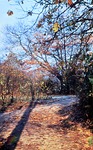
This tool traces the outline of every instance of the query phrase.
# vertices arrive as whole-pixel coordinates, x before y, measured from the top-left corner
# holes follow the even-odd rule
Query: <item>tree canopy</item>
[[[36,66],[38,67],[42,67],[60,80],[60,81],[63,86],[63,82],[66,75],[67,70],[72,69],[81,69],[83,65],[79,66],[77,65],[78,61],[82,63],[84,59],[86,54],[91,48],[91,46],[93,42],[93,21],[92,17],[93,13],[93,2],[90,0],[89,1],[83,0],[53,0],[49,1],[45,0],[34,0],[32,5],[32,2],[23,0],[21,1],[17,0],[19,1],[14,1],[24,14],[25,17],[21,18],[27,20],[28,17],[30,21],[32,19],[31,18],[35,17],[34,23],[23,25],[16,27],[10,28],[9,26],[7,29],[8,33],[7,35],[10,42],[13,46],[19,47],[24,50],[25,54],[25,56],[29,56],[30,60],[33,65],[33,61],[36,62]],[[13,10],[10,11],[13,12]],[[13,14],[12,12],[11,15]]]

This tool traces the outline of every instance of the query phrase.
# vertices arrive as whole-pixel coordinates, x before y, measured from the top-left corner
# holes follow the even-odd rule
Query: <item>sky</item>
[[[12,26],[16,26],[18,23],[19,22],[26,21],[27,17],[25,20],[19,18],[25,17],[27,15],[23,13],[21,8],[16,5],[15,6],[14,0],[0,0],[0,57],[2,57],[7,54],[6,53],[3,49],[2,51],[2,48],[4,45],[5,32],[3,31],[5,31],[5,27],[8,25]],[[8,16],[7,12],[9,11],[7,10],[11,10],[13,11],[13,15],[9,16]],[[22,6],[25,6],[25,10],[28,9],[28,5],[29,7],[30,8],[29,4],[27,4],[27,1],[26,4]],[[32,5],[30,0],[31,8],[34,4],[32,2]],[[28,18],[31,19],[31,17]]]
[[[17,8],[16,10],[16,6],[15,8],[14,5],[9,2],[7,1],[9,0],[0,0],[0,32],[2,32],[2,28],[7,25],[12,25],[16,23],[18,19],[18,17],[17,17],[19,14]],[[7,11],[9,10],[13,10],[14,12],[14,14],[10,16],[7,15]]]
[[[7,25],[11,25],[15,26],[19,23],[17,22],[23,21],[27,21],[27,23],[29,19],[30,24],[32,23],[33,25],[33,18],[35,21],[35,17],[34,19],[32,15],[31,17],[24,19],[19,19],[26,16],[25,15],[24,13],[23,13],[21,8],[20,8],[16,5],[15,5],[14,1],[16,0],[0,0],[0,57],[4,57],[2,56],[7,54],[6,53],[3,49],[2,51],[2,48],[4,45],[5,31],[4,33],[5,29],[4,29]],[[30,8],[34,5],[33,0],[28,0],[30,2],[30,6],[27,2],[26,0],[26,4],[25,2],[24,5],[21,6],[25,6],[25,10],[29,8],[29,10],[31,10]],[[9,16],[8,16],[7,12],[9,11],[7,10],[11,10],[15,13],[13,15]],[[89,1],[91,0],[87,0]]]
[[[16,9],[15,10],[13,5],[9,5],[11,4],[7,1],[9,0],[0,0],[0,56],[2,57],[5,53],[6,52],[2,50],[1,47],[3,47],[4,37],[5,36],[4,33],[4,28],[8,25],[12,25],[16,24],[16,23],[18,19],[17,20],[17,15],[18,13]],[[10,16],[7,15],[7,11],[9,10],[13,10],[15,12],[14,15]]]
[[[25,18],[26,14],[23,13],[21,8],[13,2],[16,0],[0,0],[0,32],[2,32],[2,27],[6,26],[7,25],[12,25],[17,23],[17,22],[21,20],[22,22],[22,17]],[[23,3],[25,4],[22,5],[25,11],[26,10],[31,10],[34,5],[34,1],[33,0],[31,1],[27,1]],[[8,10],[11,10],[15,13],[13,15],[9,16],[7,14]],[[35,17],[32,16],[28,18],[32,19],[31,18],[33,19]],[[41,9],[39,7],[39,10],[34,9],[36,10],[34,11],[38,11],[37,12]]]

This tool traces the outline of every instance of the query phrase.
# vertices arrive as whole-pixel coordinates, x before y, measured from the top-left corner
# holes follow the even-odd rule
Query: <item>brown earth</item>
[[[8,150],[6,149],[13,150],[63,150],[92,150],[93,148],[91,143],[89,146],[89,138],[93,136],[89,129],[85,128],[80,121],[77,121],[73,119],[74,117],[72,113],[73,112],[75,111],[75,107],[71,106],[73,105],[63,107],[62,105],[56,104],[52,104],[54,103],[42,105],[38,104],[33,109],[27,105],[29,105],[29,104],[25,102],[19,102],[7,108],[6,112],[0,114],[0,144],[1,150]]]

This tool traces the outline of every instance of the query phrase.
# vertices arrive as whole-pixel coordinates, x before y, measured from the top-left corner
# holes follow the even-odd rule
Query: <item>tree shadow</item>
[[[36,101],[31,101],[33,102],[30,102],[29,106],[28,106],[20,120],[10,135],[7,140],[4,144],[0,149],[3,150],[14,150],[16,147],[21,135],[24,128],[28,120],[30,114],[35,107],[36,105]]]
[[[61,109],[56,113],[62,117],[62,118],[59,122],[58,124],[53,124],[53,125],[51,124],[46,127],[51,128],[58,131],[61,130],[62,130],[66,133],[67,130],[75,130],[78,123],[80,123],[82,127],[85,127],[91,130],[92,133],[93,131],[93,117],[92,120],[90,118],[90,122],[87,115],[82,108],[82,111],[81,108],[78,104],[74,104],[72,105],[66,106]]]

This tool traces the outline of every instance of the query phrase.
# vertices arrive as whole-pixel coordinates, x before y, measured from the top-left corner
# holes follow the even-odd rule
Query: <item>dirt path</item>
[[[71,112],[71,106],[65,107],[65,108],[61,105],[52,103],[48,105],[36,105],[36,106],[32,111],[31,108],[26,105],[27,106],[24,106],[18,110],[14,109],[13,111],[6,112],[0,115],[0,134],[1,140],[0,145],[2,146],[7,140],[7,145],[9,145],[11,150],[16,149],[14,150],[92,150],[93,147],[90,147],[88,143],[88,138],[93,135],[91,134],[89,130],[86,130],[83,126],[82,128],[80,123],[74,122],[70,119],[68,119]],[[17,137],[19,133],[12,135],[11,134],[19,124],[20,120],[22,120],[20,127],[22,123],[25,124],[19,137],[17,141]],[[24,114],[25,111],[27,116],[28,111],[29,113],[30,111],[28,119],[26,121],[26,116],[22,115]],[[20,128],[16,131],[20,133]],[[13,146],[16,142],[16,144],[15,148]],[[9,148],[2,148],[6,150]]]

